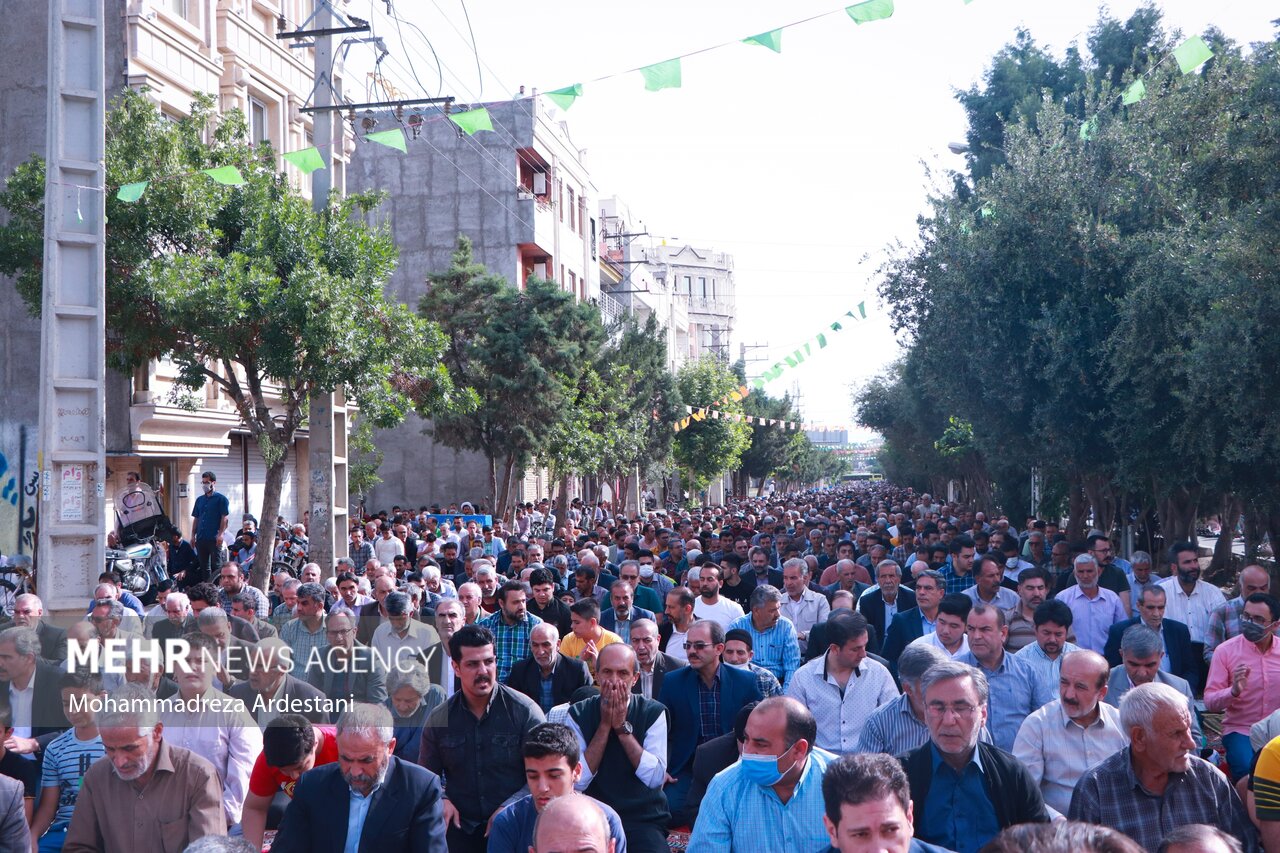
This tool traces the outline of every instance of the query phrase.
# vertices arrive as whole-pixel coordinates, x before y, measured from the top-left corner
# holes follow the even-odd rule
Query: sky
[[[1076,0],[898,0],[893,18],[858,26],[831,0],[792,0],[785,4],[755,0],[649,0],[642,4],[580,0],[540,2],[442,0],[390,0],[396,16],[417,26],[396,26],[387,14],[388,0],[350,0],[347,12],[370,20],[390,51],[381,70],[405,95],[424,96],[445,93],[464,101],[491,101],[583,82],[585,94],[563,115],[575,146],[583,149],[599,197],[620,196],[655,238],[730,252],[735,256],[738,317],[731,343],[733,359],[747,343],[750,373],[773,363],[865,299],[869,319],[831,337],[832,346],[768,386],[769,394],[798,393],[806,421],[855,426],[850,391],[884,370],[904,351],[876,294],[876,270],[899,243],[911,244],[929,195],[964,159],[947,151],[948,142],[964,140],[966,123],[955,93],[980,82],[991,57],[1023,27],[1058,56],[1073,43],[1083,50],[1100,5]],[[1160,4],[1166,30],[1196,35],[1213,24],[1242,45],[1269,38],[1277,11],[1261,0],[1169,0]],[[590,81],[728,41],[727,46],[684,59],[682,88],[648,93],[638,72]],[[836,13],[784,30],[780,55],[739,39],[831,11]],[[373,50],[353,47],[347,68],[366,71]],[[1123,22],[1140,3],[1124,0],[1108,4],[1109,14]],[[348,93],[359,96],[365,76],[348,73]],[[439,73],[425,41],[429,38],[441,65]]]

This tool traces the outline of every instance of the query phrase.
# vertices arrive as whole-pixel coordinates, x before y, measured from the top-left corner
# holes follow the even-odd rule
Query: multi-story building
[[[148,95],[167,116],[185,115],[198,92],[213,95],[220,110],[241,109],[247,118],[253,142],[270,142],[277,151],[299,149],[314,144],[309,116],[300,112],[312,89],[312,50],[294,49],[275,37],[282,18],[288,26],[298,26],[311,15],[314,0],[102,0],[107,3],[105,81],[108,95],[125,87],[147,87]],[[154,486],[163,487],[168,514],[187,529],[201,471],[212,470],[218,474],[218,488],[231,499],[232,524],[238,526],[241,513],[260,514],[267,465],[225,396],[212,384],[185,401],[173,397],[175,370],[164,360],[150,363],[128,376],[108,371],[107,418],[107,525],[113,524],[112,494],[124,486],[124,473],[135,470]],[[0,412],[0,553],[32,553],[39,379],[31,357],[39,351],[40,324],[26,310],[10,281],[0,279]],[[7,120],[0,129],[0,177],[7,177],[18,164],[45,151],[46,69],[48,4],[0,0],[0,56],[0,105]],[[308,478],[306,439],[292,448],[279,512],[291,521],[303,515],[297,494]],[[343,122],[335,122],[333,186],[343,186],[346,153]],[[309,179],[288,167],[303,192],[309,192]],[[96,582],[98,567],[86,567],[86,586]],[[12,477],[19,490],[11,502],[7,482]],[[341,88],[341,65],[335,68],[334,84]]]
[[[400,251],[399,267],[387,287],[387,297],[415,306],[424,293],[428,274],[448,270],[460,234],[471,239],[475,261],[520,287],[531,275],[553,280],[582,300],[596,300],[600,294],[599,236],[594,187],[582,152],[574,145],[565,122],[555,120],[541,97],[486,104],[494,130],[467,136],[437,113],[416,121],[412,112],[402,118],[410,131],[405,154],[363,140],[355,146],[347,181],[350,190],[382,189],[390,194],[375,216],[388,223]],[[456,451],[434,443],[423,431],[427,423],[413,416],[402,427],[378,433],[377,442],[385,457],[379,475],[383,481],[370,496],[372,507],[482,498],[488,491],[487,463],[480,454]],[[542,472],[530,470],[517,495],[522,501],[547,494],[549,487]],[[374,113],[377,131],[397,126],[398,116]]]
[[[710,354],[726,362],[730,360],[730,340],[736,316],[734,260],[731,254],[689,245],[659,245],[644,248],[644,257],[655,278],[673,293],[687,301],[688,325],[688,357],[692,361]]]
[[[648,262],[646,248],[654,240],[645,233],[645,226],[616,195],[600,200],[601,244],[600,248],[602,309],[607,316],[622,312],[632,313],[642,325],[655,316],[666,342],[668,368],[674,372],[688,359],[690,352],[688,299],[671,291],[665,278],[659,278]]]

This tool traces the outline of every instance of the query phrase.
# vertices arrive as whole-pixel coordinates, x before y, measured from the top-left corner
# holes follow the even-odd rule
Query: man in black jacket
[[[299,780],[289,808],[285,812],[273,849],[280,852],[352,849],[350,834],[358,833],[358,849],[392,853],[446,853],[447,848],[440,779],[429,771],[393,756],[395,738],[383,739],[392,729],[391,713],[381,705],[357,704],[338,718],[336,736],[339,760],[308,772]],[[352,814],[362,804],[363,819]]]
[[[1009,754],[978,739],[987,719],[988,689],[986,678],[978,669],[952,660],[929,668],[922,680],[930,742],[899,757],[909,779],[916,838],[962,853],[974,853],[1003,829],[1014,824],[1050,821],[1038,786],[1024,766]]]
[[[544,713],[557,705],[567,702],[578,688],[592,684],[591,672],[583,661],[560,654],[558,650],[559,633],[555,625],[545,622],[533,627],[530,633],[531,656],[514,664],[504,684],[527,696],[540,706]]]

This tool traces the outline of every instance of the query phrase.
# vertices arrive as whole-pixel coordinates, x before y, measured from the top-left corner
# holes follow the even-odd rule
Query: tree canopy
[[[1011,513],[1023,507],[1030,468],[1039,467],[1062,497],[1078,534],[1090,509],[1093,524],[1107,530],[1126,514],[1156,510],[1167,539],[1190,536],[1198,506],[1216,509],[1224,496],[1274,516],[1280,429],[1268,414],[1276,404],[1272,353],[1280,342],[1280,201],[1279,42],[1256,45],[1248,55],[1211,32],[1215,58],[1195,74],[1182,75],[1174,62],[1156,63],[1177,41],[1162,32],[1158,13],[1144,6],[1124,25],[1104,17],[1089,35],[1093,59],[1071,91],[1043,84],[1034,110],[1003,81],[1019,75],[989,76],[985,91],[960,96],[965,103],[1021,103],[1025,108],[1000,116],[999,135],[978,121],[970,135],[1001,142],[1000,156],[936,195],[920,222],[918,244],[900,251],[883,269],[881,294],[911,345],[902,363],[857,396],[861,420],[886,435],[886,472],[922,484],[927,473],[996,485],[995,496]],[[1059,79],[1035,70],[1050,60],[1024,35],[996,58],[993,68],[1024,61],[1022,78]],[[1122,105],[1119,92],[1145,69],[1146,99]],[[961,441],[941,441],[960,424],[973,431]]]
[[[143,92],[124,91],[108,113],[106,170],[108,187],[144,180],[152,181],[141,199],[129,204],[108,193],[106,240],[108,356],[113,367],[124,370],[165,357],[178,368],[178,389],[197,390],[209,382],[223,392],[257,442],[269,467],[261,516],[265,521],[251,582],[262,588],[269,572],[285,461],[314,394],[342,389],[359,404],[365,417],[381,426],[393,425],[412,407],[443,410],[461,403],[439,358],[445,342],[437,327],[403,306],[384,300],[382,287],[396,264],[397,251],[387,231],[366,225],[362,218],[379,200],[374,194],[334,197],[319,215],[279,171],[270,146],[248,146],[244,118],[237,112],[215,115],[210,97],[199,98],[188,117],[175,122],[165,118]],[[16,276],[17,286],[32,313],[40,312],[44,163],[36,157],[18,168],[0,199],[11,218],[0,230],[0,271]],[[237,166],[246,183],[231,187],[216,184],[197,170],[223,165]]]

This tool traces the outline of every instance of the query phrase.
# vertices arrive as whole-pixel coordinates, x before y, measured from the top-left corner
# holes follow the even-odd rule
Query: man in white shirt
[[[830,644],[826,653],[801,666],[793,676],[786,693],[810,709],[816,719],[818,728],[817,745],[832,752],[843,753],[856,751],[866,719],[876,708],[896,698],[899,694],[889,670],[877,661],[867,658],[868,622],[862,614],[854,613],[827,620],[825,632]]]
[[[1088,650],[1080,650],[1065,654],[1062,661],[1058,700],[1050,702],[1029,715],[1022,723],[1013,746],[1013,753],[1028,770],[1039,786],[1050,814],[1056,819],[1066,815],[1076,783],[1085,772],[1129,744],[1128,734],[1120,724],[1119,710],[1101,700],[1107,695],[1109,668],[1103,656]]]
[[[970,652],[966,634],[966,622],[972,603],[967,596],[960,593],[952,593],[944,596],[938,607],[934,631],[912,641],[912,644],[922,644],[931,645],[941,649],[955,661]]]
[[[830,606],[825,595],[816,592],[808,587],[811,577],[807,563],[802,559],[793,558],[785,562],[783,569],[783,584],[785,593],[782,603],[782,614],[792,622],[795,627],[801,652],[805,651],[810,630],[816,624],[826,621],[830,611]]]
[[[190,647],[186,669],[174,667],[174,677],[178,686],[178,695],[158,705],[158,719],[164,726],[164,736],[170,744],[190,750],[209,761],[216,771],[223,790],[222,802],[230,835],[238,835],[250,774],[262,748],[262,734],[251,714],[236,705],[236,701],[214,689],[213,682],[220,650],[215,640],[202,634],[187,637]]]
[[[1170,550],[1172,575],[1158,584],[1166,593],[1166,606],[1165,617],[1186,624],[1190,634],[1193,655],[1199,668],[1200,683],[1204,682],[1207,666],[1204,662],[1206,641],[1211,617],[1214,611],[1226,604],[1225,596],[1219,588],[1200,579],[1201,572],[1197,547],[1188,541],[1173,545]]]
[[[403,669],[415,659],[426,661],[430,654],[443,654],[439,644],[439,636],[434,628],[412,618],[412,605],[409,596],[402,592],[390,592],[383,602],[387,613],[387,620],[376,628],[369,645],[374,651],[378,660],[388,669]]]
[[[379,536],[373,541],[375,556],[382,565],[389,565],[393,563],[395,556],[405,554],[404,543],[393,535],[393,530],[390,524],[384,522],[379,529]]]
[[[721,597],[719,593],[722,584],[720,569],[714,565],[708,564],[700,567],[698,580],[699,588],[699,596],[694,606],[694,614],[697,619],[705,619],[719,623],[722,628],[727,628],[728,624],[744,615],[744,610],[737,602]]]

